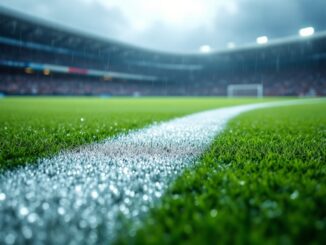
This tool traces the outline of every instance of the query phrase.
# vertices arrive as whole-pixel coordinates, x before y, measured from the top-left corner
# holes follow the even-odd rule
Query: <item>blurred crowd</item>
[[[321,69],[319,70],[311,70],[289,70],[278,72],[267,72],[252,74],[231,74],[219,77],[213,77],[202,79],[196,79],[192,82],[172,81],[156,81],[150,82],[114,80],[106,80],[84,76],[60,75],[54,75],[46,76],[42,74],[6,73],[0,73],[0,93],[10,95],[91,95],[136,96],[146,96],[153,95],[164,96],[168,95],[195,96],[223,96],[227,95],[227,86],[231,84],[263,84],[264,88],[264,95],[269,96],[326,96],[326,71]]]

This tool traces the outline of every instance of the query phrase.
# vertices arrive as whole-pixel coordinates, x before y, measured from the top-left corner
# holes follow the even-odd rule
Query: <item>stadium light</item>
[[[313,35],[314,33],[315,32],[313,27],[305,27],[307,28],[303,28],[299,30],[299,34],[301,37],[305,37]]]
[[[208,53],[211,52],[211,47],[208,45],[203,45],[199,48],[200,52],[204,53]]]
[[[227,47],[228,49],[232,49],[236,47],[234,46],[236,46],[234,42],[228,42]]]
[[[268,37],[266,36],[261,36],[256,39],[257,44],[264,44],[268,43]]]

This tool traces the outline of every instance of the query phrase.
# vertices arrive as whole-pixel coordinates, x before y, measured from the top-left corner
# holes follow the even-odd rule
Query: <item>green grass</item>
[[[263,100],[251,99],[238,99],[234,100],[213,98],[146,98],[141,99],[123,98],[119,99],[77,98],[52,98],[48,97],[38,98],[5,98],[0,100],[0,169],[12,168],[22,164],[35,162],[38,158],[43,157],[50,156],[62,150],[71,148],[88,143],[101,140],[114,135],[125,132],[132,129],[140,128],[152,123],[203,110],[240,104],[258,102]],[[276,100],[274,99],[265,99],[262,101]]]
[[[318,104],[304,105],[253,111],[242,115],[232,121],[225,132],[216,139],[211,148],[202,158],[196,167],[185,172],[168,191],[158,207],[152,210],[144,222],[144,226],[136,232],[125,233],[117,242],[145,244],[162,243],[186,243],[201,244],[206,243],[237,244],[326,244],[326,123],[326,102]],[[36,162],[38,158],[52,155],[62,150],[97,141],[160,121],[203,110],[241,104],[273,100],[279,100],[275,98],[260,100],[255,99],[183,98],[142,98],[136,99],[126,98],[114,99],[76,98],[5,98],[0,100],[0,170],[14,167],[23,164]]]
[[[202,158],[196,167],[185,172],[168,191],[157,208],[153,209],[145,220],[142,228],[135,233],[132,229],[129,234],[125,233],[118,239],[117,243],[144,244],[190,244],[326,244],[326,102],[319,104],[284,107],[258,110],[246,113],[231,121],[226,131],[216,139],[211,148]]]

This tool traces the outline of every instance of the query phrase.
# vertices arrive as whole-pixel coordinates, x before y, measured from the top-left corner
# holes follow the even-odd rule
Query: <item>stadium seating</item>
[[[42,74],[0,74],[0,91],[5,94],[10,95],[93,95],[141,96],[157,95],[162,96],[169,95],[192,96],[225,96],[227,84],[232,84],[263,83],[265,96],[326,96],[326,70],[307,70],[303,71],[289,70],[277,73],[269,72],[257,74],[250,74],[239,76],[237,74],[212,78],[213,79],[204,79],[192,82],[164,82],[160,81],[152,82],[113,80],[106,81],[98,78],[88,78],[80,76],[69,76],[65,75],[57,76],[46,76]]]
[[[326,47],[326,34],[315,35],[309,38],[302,38],[288,39],[263,46],[254,46],[208,54],[170,54],[147,50],[80,33],[75,30],[54,26],[14,12],[0,9],[0,16],[3,21],[0,26],[0,93],[8,95],[99,95],[128,96],[169,95],[192,96],[225,96],[227,92],[227,86],[231,84],[263,84],[265,96],[326,96],[326,63],[325,59]]]

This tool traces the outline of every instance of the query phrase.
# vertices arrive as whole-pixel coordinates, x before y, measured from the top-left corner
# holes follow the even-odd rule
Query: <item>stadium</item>
[[[95,95],[131,96],[135,95],[154,96],[227,96],[227,86],[234,84],[261,84],[264,88],[264,95],[271,96],[302,96],[311,94],[321,96],[325,95],[325,71],[326,33],[321,32],[307,39],[298,37],[281,39],[262,47],[255,45],[234,50],[218,52],[207,55],[197,54],[179,55],[155,52],[102,39],[61,27],[54,27],[49,23],[2,9],[1,14],[1,48],[5,51],[1,53],[1,92],[10,95]],[[255,91],[249,91],[248,96],[253,95]]]
[[[233,42],[224,48],[211,49],[208,45],[200,46],[200,52],[178,52],[148,48],[96,34],[56,22],[0,4],[0,239],[0,244],[290,244],[326,244],[326,68],[326,29],[317,31],[312,27],[302,27],[296,35],[287,35],[269,40],[268,36],[258,36],[255,42],[237,46]]]

